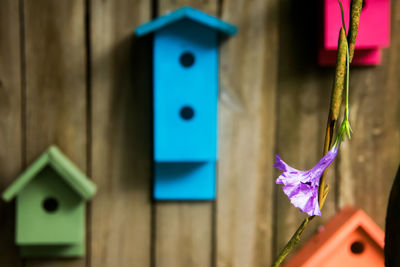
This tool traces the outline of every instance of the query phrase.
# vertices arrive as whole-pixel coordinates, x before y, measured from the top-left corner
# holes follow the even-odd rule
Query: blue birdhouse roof
[[[180,20],[185,19],[189,19],[204,25],[221,32],[227,35],[234,35],[237,31],[237,27],[221,20],[215,17],[193,8],[189,7],[183,7],[165,15],[157,18],[152,21],[142,25],[136,28],[136,35],[140,37],[141,36],[151,33],[169,25]]]

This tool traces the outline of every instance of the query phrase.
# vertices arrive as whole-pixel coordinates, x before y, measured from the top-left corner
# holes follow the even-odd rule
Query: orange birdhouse
[[[377,267],[381,266],[384,267],[384,232],[361,210],[351,207],[345,207],[338,213],[314,236],[288,261],[285,267],[327,267],[350,266],[361,266],[365,267],[372,266]]]

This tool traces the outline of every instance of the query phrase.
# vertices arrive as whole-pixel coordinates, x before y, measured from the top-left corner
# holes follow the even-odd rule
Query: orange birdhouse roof
[[[377,267],[384,266],[384,232],[361,210],[351,207],[345,207],[340,211],[314,236],[285,264],[285,267],[325,267],[351,266],[361,266],[365,267],[372,266]]]

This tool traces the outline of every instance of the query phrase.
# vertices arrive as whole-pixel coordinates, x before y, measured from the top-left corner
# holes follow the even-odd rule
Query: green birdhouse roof
[[[87,200],[92,198],[96,191],[96,185],[90,181],[86,175],[79,170],[77,166],[72,163],[56,146],[51,146],[16,179],[6,190],[1,197],[6,201],[10,201],[26,186],[47,166],[51,166],[67,184],[71,186],[72,189],[84,199]]]

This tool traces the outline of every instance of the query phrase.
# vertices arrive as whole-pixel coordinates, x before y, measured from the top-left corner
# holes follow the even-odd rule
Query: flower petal
[[[283,171],[280,176],[276,180],[276,184],[283,184],[282,190],[289,198],[293,205],[311,216],[318,215],[316,216],[321,216],[318,200],[318,189],[320,177],[325,170],[334,160],[338,152],[338,147],[333,147],[311,170],[305,171],[301,171],[293,168],[288,165],[276,154],[276,162],[273,166]]]
[[[274,155],[276,156],[276,163],[272,165],[274,166],[272,167],[275,167],[285,172],[287,171],[290,172],[299,171],[291,167],[286,163],[282,160],[281,159],[279,155],[278,154]]]

